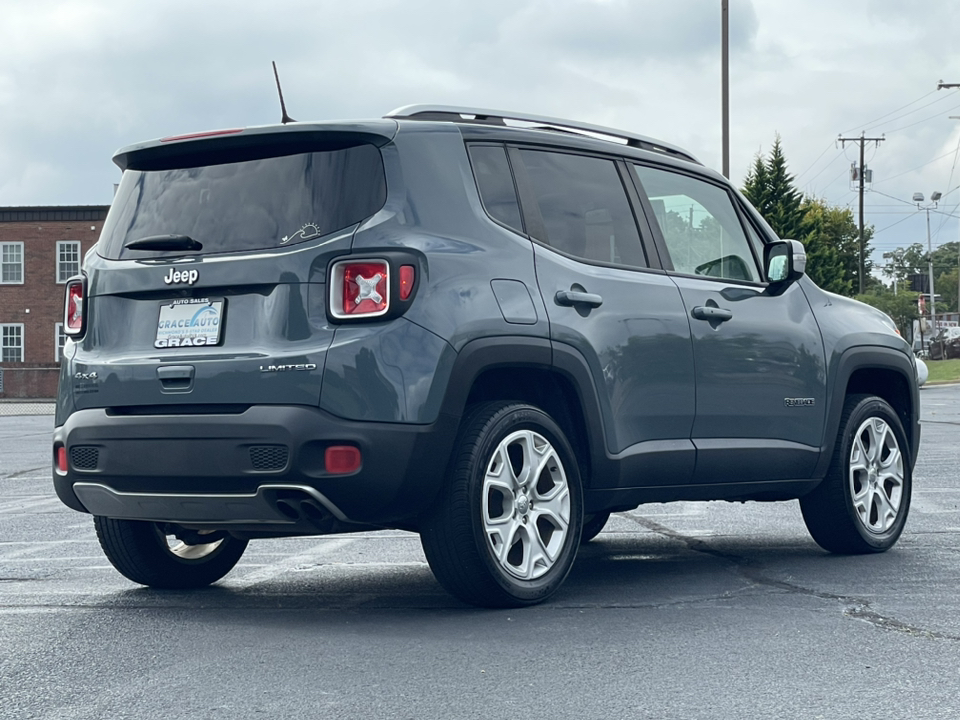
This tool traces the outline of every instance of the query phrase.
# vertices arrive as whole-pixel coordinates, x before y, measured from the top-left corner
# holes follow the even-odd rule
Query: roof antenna
[[[277,86],[281,106],[282,114],[281,123],[285,124],[296,121],[287,114],[280,84],[278,73],[275,61],[272,61],[272,64]]]

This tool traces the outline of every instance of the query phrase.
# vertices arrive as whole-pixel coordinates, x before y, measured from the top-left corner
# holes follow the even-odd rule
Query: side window
[[[641,184],[653,207],[655,218],[660,228],[675,270],[680,273],[754,282],[760,281],[757,263],[728,192],[717,186],[682,174],[636,165],[634,169]]]
[[[615,163],[605,159],[562,153],[525,149],[519,150],[544,223],[546,238],[537,238],[563,253],[587,260],[636,267],[647,267],[635,220]]]
[[[483,205],[490,216],[520,233],[524,232],[514,183],[503,146],[486,146],[474,145],[469,147],[469,154]]]

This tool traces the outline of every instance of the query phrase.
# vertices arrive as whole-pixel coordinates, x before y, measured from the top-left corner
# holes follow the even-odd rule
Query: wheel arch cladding
[[[591,452],[583,410],[579,396],[569,379],[552,369],[532,366],[509,366],[487,369],[474,378],[467,401],[468,406],[487,401],[506,400],[529,404],[539,408],[552,417],[565,433],[575,452],[584,488],[589,485]]]
[[[836,440],[836,429],[840,421],[845,398],[852,394],[866,394],[880,396],[893,407],[907,436],[911,469],[915,465],[920,439],[919,414],[919,392],[914,378],[915,369],[909,358],[901,352],[890,349],[873,347],[855,347],[846,351],[839,363],[830,401],[824,448],[817,469],[817,476],[822,477],[826,471]]]

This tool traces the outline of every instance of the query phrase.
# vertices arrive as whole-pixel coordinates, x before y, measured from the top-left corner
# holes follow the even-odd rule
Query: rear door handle
[[[600,307],[603,301],[602,297],[596,294],[578,291],[558,291],[555,296],[555,301],[558,305],[570,307],[577,305],[585,305],[591,307]]]
[[[723,322],[732,319],[733,314],[730,310],[713,306],[698,306],[693,308],[692,315],[695,319],[705,320],[715,322]]]

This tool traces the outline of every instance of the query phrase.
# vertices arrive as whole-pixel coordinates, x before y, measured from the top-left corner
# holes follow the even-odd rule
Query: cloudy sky
[[[120,174],[109,158],[118,147],[141,140],[207,129],[274,123],[280,116],[270,61],[277,60],[289,113],[299,120],[370,118],[409,103],[433,103],[516,110],[576,119],[632,130],[686,147],[710,167],[721,168],[720,0],[294,0],[252,1],[4,0],[0,37],[0,206],[107,204]],[[837,136],[886,136],[881,146],[867,145],[867,165],[874,170],[874,188],[867,196],[866,221],[876,227],[875,254],[914,242],[927,242],[924,215],[909,201],[914,192],[945,194],[931,220],[935,245],[958,237],[960,124],[960,90],[937,90],[937,82],[960,83],[960,2],[929,0],[923,4],[899,0],[731,0],[731,176],[740,185],[757,151],[767,152],[777,133],[801,189],[836,204],[858,207],[848,176],[857,146],[839,147]]]

